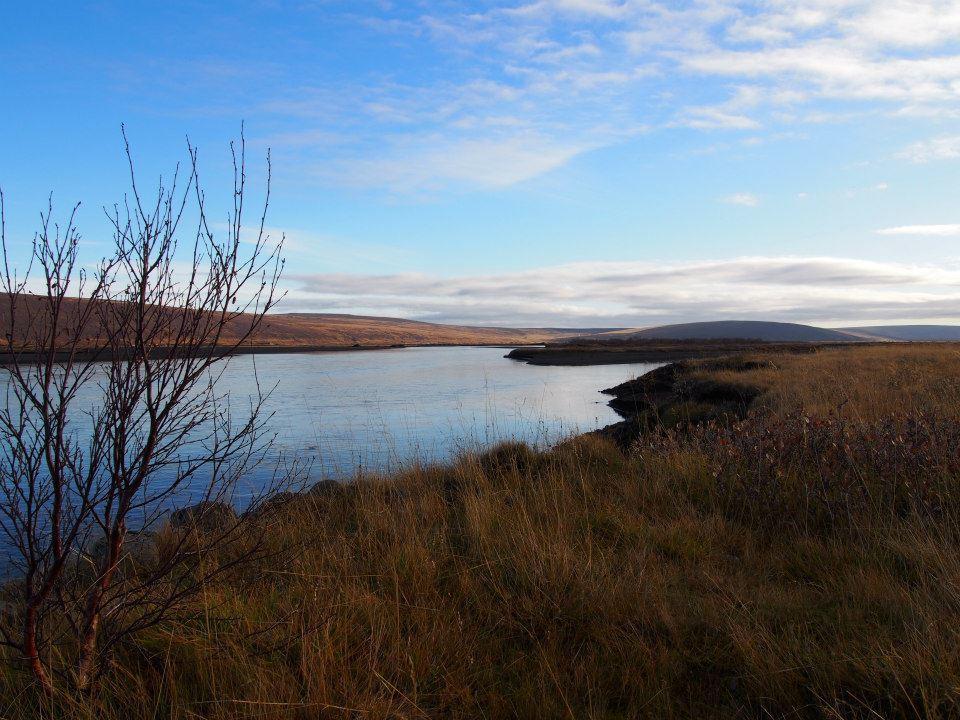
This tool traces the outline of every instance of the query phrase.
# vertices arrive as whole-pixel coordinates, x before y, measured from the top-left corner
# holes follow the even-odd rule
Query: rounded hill
[[[769,342],[806,342],[857,341],[862,339],[850,333],[807,325],[793,323],[758,321],[711,321],[668,325],[617,334],[621,339],[654,340],[753,340]]]

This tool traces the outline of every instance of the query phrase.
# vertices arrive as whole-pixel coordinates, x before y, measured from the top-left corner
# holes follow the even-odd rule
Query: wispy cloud
[[[563,165],[576,156],[590,149],[589,145],[571,140],[563,144],[532,134],[523,132],[484,138],[439,139],[430,137],[410,139],[386,151],[383,157],[341,160],[328,171],[343,183],[360,186],[380,185],[398,193],[433,190],[448,185],[494,189],[505,188],[539,176]]]
[[[717,107],[689,108],[680,123],[689,127],[700,129],[752,129],[761,127],[759,122],[743,114],[737,114],[725,111]]]
[[[944,135],[911,144],[898,153],[898,157],[917,163],[924,163],[936,160],[956,159],[960,158],[960,135]]]
[[[826,257],[746,257],[731,260],[664,264],[632,262],[577,263],[502,274],[447,277],[419,274],[372,275],[320,274],[295,276],[285,308],[389,314],[448,322],[526,326],[639,326],[661,322],[726,318],[795,320],[829,323],[867,323],[902,320],[953,319],[960,317],[960,269]]]
[[[682,4],[652,0],[540,0],[486,3],[482,10],[457,1],[414,9],[404,4],[379,4],[363,24],[372,32],[406,41],[434,54],[445,72],[405,74],[401,68],[382,79],[348,87],[297,84],[279,90],[261,105],[265,112],[311,121],[317,126],[287,137],[291,157],[326,169],[316,176],[350,184],[416,192],[451,187],[502,188],[556,171],[587,150],[618,144],[644,130],[684,127],[702,131],[777,134],[786,126],[850,120],[873,112],[934,117],[955,111],[960,98],[960,4],[952,0],[840,0],[773,0],[761,4],[742,0],[699,0]],[[910,145],[900,155],[914,162],[960,156],[958,136],[942,136]],[[333,138],[345,125],[350,127],[350,138]],[[313,136],[315,154],[305,149]]]
[[[722,202],[727,204],[738,205],[746,207],[756,207],[759,205],[760,201],[759,197],[753,193],[745,192],[739,192],[721,198]]]
[[[930,224],[926,225],[910,225],[885,228],[877,230],[877,234],[886,235],[938,236],[939,237],[960,236],[960,224]]]

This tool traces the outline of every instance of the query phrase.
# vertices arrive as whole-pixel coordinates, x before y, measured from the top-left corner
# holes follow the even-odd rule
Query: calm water
[[[257,384],[270,395],[263,412],[272,413],[267,430],[277,435],[267,460],[245,478],[239,498],[263,485],[273,474],[280,461],[297,457],[310,469],[310,482],[324,478],[347,479],[362,471],[388,471],[413,464],[448,460],[461,450],[481,448],[507,439],[520,439],[543,446],[571,434],[595,429],[619,420],[599,391],[651,370],[654,364],[583,367],[537,367],[506,359],[504,348],[416,348],[361,352],[303,353],[236,357],[230,361],[217,389],[229,394],[237,422],[246,417]],[[78,398],[72,421],[82,436],[89,423],[83,409],[100,405],[99,389],[91,383]],[[186,487],[169,501],[175,506],[194,502],[193,489]]]
[[[271,423],[278,434],[277,453],[298,453],[312,461],[314,475],[340,478],[355,474],[358,469],[383,470],[418,462],[444,461],[462,449],[482,447],[505,439],[521,439],[544,445],[571,433],[592,430],[619,420],[599,391],[654,369],[653,364],[576,367],[538,367],[506,359],[504,348],[412,348],[380,351],[248,356],[234,358],[223,386],[236,398],[250,396],[254,362],[262,388],[274,388],[267,407],[277,412]]]

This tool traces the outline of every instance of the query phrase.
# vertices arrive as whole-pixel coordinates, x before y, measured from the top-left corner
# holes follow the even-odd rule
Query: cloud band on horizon
[[[484,325],[573,327],[636,326],[709,319],[765,319],[838,325],[894,322],[955,321],[960,319],[960,269],[846,258],[844,257],[742,257],[737,259],[679,263],[624,262],[582,262],[500,274],[445,277],[422,274],[371,275],[336,273],[289,276],[290,294],[279,311],[344,312],[398,316],[438,322]]]

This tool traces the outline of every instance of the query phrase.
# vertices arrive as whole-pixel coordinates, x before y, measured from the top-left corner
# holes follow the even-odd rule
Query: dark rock
[[[306,494],[313,496],[328,497],[343,494],[344,488],[341,483],[330,479],[325,479],[319,481],[310,487]]]
[[[631,418],[604,427],[594,431],[595,435],[612,441],[621,448],[625,449],[629,448],[640,438],[643,433],[643,427],[640,423],[637,418]]]
[[[326,479],[317,482],[308,489],[295,492],[289,491],[277,493],[260,501],[246,511],[247,516],[256,517],[279,511],[299,501],[307,501],[320,498],[328,498],[342,495],[345,491],[342,484],[333,480]]]
[[[146,530],[126,532],[121,549],[121,555],[119,563],[122,569],[140,568],[154,566],[159,560],[159,554],[156,533]],[[89,548],[84,555],[98,567],[107,555],[108,542],[106,537],[99,537]]]
[[[301,496],[298,492],[279,492],[265,499],[262,504],[262,507],[267,508],[267,507],[276,508],[283,507]]]
[[[509,441],[498,444],[479,455],[478,460],[479,465],[488,476],[498,476],[515,473],[522,475],[537,462],[537,453],[524,442]]]
[[[219,529],[237,520],[237,514],[231,506],[222,502],[205,501],[188,507],[172,512],[169,520],[171,527],[178,529],[187,528],[203,530],[214,530]]]
[[[294,492],[279,492],[264,499],[248,510],[246,514],[255,516],[272,513],[283,509],[299,498],[303,497],[300,493]]]
[[[676,383],[674,392],[679,399],[715,404],[726,403],[736,403],[741,405],[745,408],[763,391],[758,387],[741,383],[722,382],[709,378],[683,378]]]
[[[663,366],[647,373],[640,377],[601,391],[605,394],[615,396],[608,405],[624,418],[634,417],[648,411],[655,410],[659,406],[674,399],[674,391],[677,380],[689,372],[689,367],[686,363],[678,362]]]

